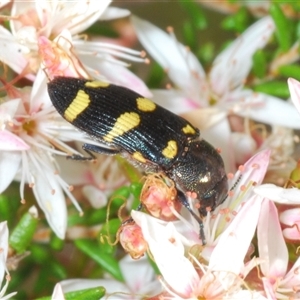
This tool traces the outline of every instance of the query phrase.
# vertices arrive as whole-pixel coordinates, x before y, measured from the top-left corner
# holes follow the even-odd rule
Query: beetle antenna
[[[242,177],[242,175],[239,175],[239,176],[235,182],[230,189],[226,196],[222,201],[221,203],[223,203],[228,197],[228,193],[232,191],[236,188]]]

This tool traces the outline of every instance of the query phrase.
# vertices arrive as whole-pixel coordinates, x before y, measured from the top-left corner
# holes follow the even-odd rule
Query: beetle
[[[120,154],[136,167],[140,167],[149,172],[162,172],[174,182],[178,192],[177,196],[179,200],[190,212],[200,225],[200,237],[205,245],[205,240],[202,219],[206,215],[208,210],[212,211],[226,199],[228,191],[228,182],[222,158],[216,149],[206,141],[200,137],[200,131],[185,119],[160,106],[154,102],[127,88],[103,82],[85,79],[66,77],[56,77],[48,83],[49,96],[55,108],[62,117],[79,129],[85,132],[93,139],[99,142],[104,146],[85,143],[82,148],[89,154],[89,158],[76,155],[71,155],[72,159],[95,159],[94,153],[98,153],[110,155]],[[198,198],[200,218],[191,208],[187,199],[187,192],[191,192]]]

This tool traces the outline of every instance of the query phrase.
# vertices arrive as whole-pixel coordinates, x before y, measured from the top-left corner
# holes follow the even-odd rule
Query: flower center
[[[28,121],[23,123],[22,128],[28,135],[33,135],[36,131],[36,122],[34,120],[30,120]]]

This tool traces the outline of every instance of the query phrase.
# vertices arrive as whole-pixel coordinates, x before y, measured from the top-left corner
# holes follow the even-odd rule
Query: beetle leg
[[[182,191],[178,190],[178,198],[181,204],[188,210],[198,223],[200,227],[200,231],[199,235],[203,245],[207,244],[206,243],[206,241],[204,231],[204,227],[202,219],[194,212],[188,201],[186,197]]]
[[[72,156],[67,156],[68,159],[79,160],[91,160],[96,159],[95,155],[91,152],[108,155],[114,155],[120,153],[120,150],[116,149],[102,147],[97,145],[89,144],[85,143],[84,145],[83,143],[82,149],[90,155],[88,156],[83,156],[75,154],[71,155]]]

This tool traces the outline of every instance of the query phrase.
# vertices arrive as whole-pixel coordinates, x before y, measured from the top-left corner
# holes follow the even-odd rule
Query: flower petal
[[[7,223],[6,221],[0,223],[0,266],[0,283],[2,282],[4,275],[7,269],[6,265],[6,261],[8,252],[8,236],[9,232],[8,231]],[[0,285],[1,287],[1,283]]]
[[[245,90],[241,92],[236,94],[231,100],[239,98],[244,100],[236,103],[232,110],[238,115],[243,117],[247,117],[259,122],[291,128],[300,129],[300,115],[291,103],[287,102],[275,97],[266,94],[253,92],[248,90]]]
[[[53,292],[52,297],[51,299],[54,300],[65,300],[65,299],[62,289],[61,285],[59,284],[60,283],[56,284]]]
[[[287,82],[288,82],[289,92],[290,90],[291,99],[299,114],[300,112],[300,82],[292,78],[289,78]]]
[[[271,278],[273,280],[282,278],[285,274],[287,269],[288,259],[288,251],[282,234],[281,227],[279,222],[277,209],[275,205],[271,200],[265,199],[262,204],[261,209],[257,230],[258,242],[259,257],[263,260],[260,267],[264,276]]]
[[[67,225],[67,212],[65,198],[60,185],[55,177],[56,175],[47,170],[43,170],[43,174],[40,173],[36,168],[32,168],[32,174],[34,178],[33,192],[40,207],[43,211],[48,222],[52,229],[55,233],[60,239],[64,239]]]
[[[213,270],[231,272],[238,275],[241,271],[244,264],[244,260],[255,231],[261,207],[262,198],[258,196],[252,196],[242,207],[233,220],[220,237],[220,238],[210,258],[209,264],[209,268]]]
[[[129,10],[125,9],[123,9],[115,7],[107,7],[105,11],[102,14],[100,18],[100,20],[104,21],[113,20],[118,18],[122,18],[127,17],[132,13]]]
[[[184,248],[180,241],[180,240],[174,227],[170,229],[169,224],[173,224],[171,222],[165,227],[159,220],[137,211],[132,211],[131,215],[133,218],[142,229],[143,235],[149,246],[151,252],[158,267],[166,282],[177,292],[188,297],[198,284],[200,279],[192,264],[184,255]]]
[[[2,26],[0,26],[0,49],[1,47],[0,61],[7,65],[12,69],[18,74],[22,72],[25,68],[27,66],[28,62],[24,57],[24,53],[28,53],[29,49],[26,47],[20,44],[10,32]],[[34,76],[30,74],[26,76],[29,80],[34,80]]]
[[[82,189],[82,191],[84,195],[88,200],[92,206],[93,208],[98,209],[106,206],[107,202],[107,197],[104,192],[97,188],[91,185],[85,185]]]
[[[5,130],[0,130],[0,150],[3,151],[19,151],[26,150],[30,149],[30,146],[25,143],[23,139],[19,138],[18,136],[14,134],[9,131]]]
[[[271,17],[268,16],[261,19],[252,25],[215,59],[210,75],[209,74],[212,90],[221,97],[229,91],[243,85],[244,81],[252,66],[252,57],[255,52],[265,46],[275,29],[274,23]]]
[[[145,295],[158,295],[161,291],[161,284],[157,279],[153,269],[150,264],[147,258],[143,257],[138,260],[134,260],[128,255],[127,255],[121,259],[119,263],[123,276],[127,285],[130,289],[133,294],[136,295],[140,294]]]
[[[287,204],[300,204],[300,190],[296,188],[293,188],[285,189],[281,187],[277,186],[273,184],[263,184],[254,188],[254,192],[257,194],[267,198],[278,203]]]
[[[295,223],[299,223],[300,225],[300,208],[295,208],[291,209],[288,209],[284,211],[280,214],[280,221],[284,224],[289,226],[293,226]]]
[[[191,51],[178,42],[174,36],[168,34],[152,24],[135,16],[131,16],[131,20],[140,41],[145,48],[156,61],[167,71],[170,78],[175,84],[177,86],[188,94],[191,99],[198,101],[204,105],[206,105],[209,91],[205,73],[198,60]]]
[[[21,159],[21,153],[15,151],[11,152],[5,151],[0,151],[0,194],[6,189],[13,180],[15,177],[20,165]]]

